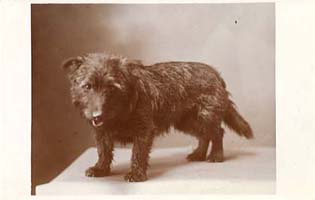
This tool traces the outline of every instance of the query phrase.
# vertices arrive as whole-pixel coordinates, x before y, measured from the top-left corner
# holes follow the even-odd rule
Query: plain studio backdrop
[[[275,11],[274,3],[256,3],[252,4],[187,4],[115,5],[111,4],[95,5],[32,5],[31,15],[32,25],[32,171],[33,185],[47,182],[65,168],[87,148],[94,145],[91,130],[72,105],[69,93],[69,85],[65,75],[61,68],[62,61],[68,57],[80,55],[90,52],[96,52],[105,51],[123,55],[130,58],[142,60],[144,64],[151,64],[164,61],[192,61],[206,63],[213,66],[219,71],[226,82],[233,99],[237,106],[239,111],[251,125],[255,136],[253,140],[247,140],[240,138],[226,128],[224,143],[225,148],[241,148],[245,146],[275,146]],[[172,130],[172,134],[156,140],[153,148],[196,145],[195,139]]]

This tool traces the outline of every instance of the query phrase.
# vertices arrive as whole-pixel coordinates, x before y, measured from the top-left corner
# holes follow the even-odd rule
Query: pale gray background
[[[87,124],[79,116],[71,104],[67,82],[59,64],[67,57],[83,54],[88,52],[107,51],[124,55],[131,58],[140,59],[146,64],[150,64],[162,61],[198,61],[213,65],[221,73],[227,84],[228,89],[241,114],[249,121],[254,131],[255,139],[250,141],[239,138],[228,131],[225,137],[225,148],[235,148],[246,145],[261,146],[275,146],[275,79],[274,75],[275,55],[275,9],[273,3],[259,3],[255,4],[246,4],[152,5],[32,5],[32,119],[32,173],[33,185],[46,182],[56,175],[93,143]],[[194,145],[195,141],[189,137],[181,134],[172,134],[155,142],[155,147]]]

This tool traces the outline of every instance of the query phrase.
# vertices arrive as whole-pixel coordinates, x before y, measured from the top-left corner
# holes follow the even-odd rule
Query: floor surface
[[[97,158],[96,148],[91,148],[87,150],[74,162],[58,176],[49,183],[37,186],[36,189],[36,195],[90,195],[113,194],[274,194],[276,185],[276,169],[275,148],[244,148],[241,150],[225,150],[225,162],[221,163],[195,162],[189,162],[184,158],[193,150],[191,146],[190,147],[176,148],[153,149],[151,154],[150,165],[148,172],[149,181],[138,183],[128,183],[123,180],[124,173],[127,173],[130,163],[131,149],[115,149],[114,162],[112,168],[112,175],[107,177],[97,178],[85,177],[84,173],[86,168],[93,165]]]

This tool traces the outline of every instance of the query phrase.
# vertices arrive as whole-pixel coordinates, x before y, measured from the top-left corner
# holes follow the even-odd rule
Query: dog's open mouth
[[[96,127],[102,126],[103,124],[102,118],[100,117],[94,117],[91,121],[93,126]]]

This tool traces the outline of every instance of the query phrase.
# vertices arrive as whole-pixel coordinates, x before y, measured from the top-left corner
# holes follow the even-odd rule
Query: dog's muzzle
[[[96,116],[98,117],[93,117],[91,121],[93,126],[96,127],[102,126],[103,124],[103,120],[101,116]]]

